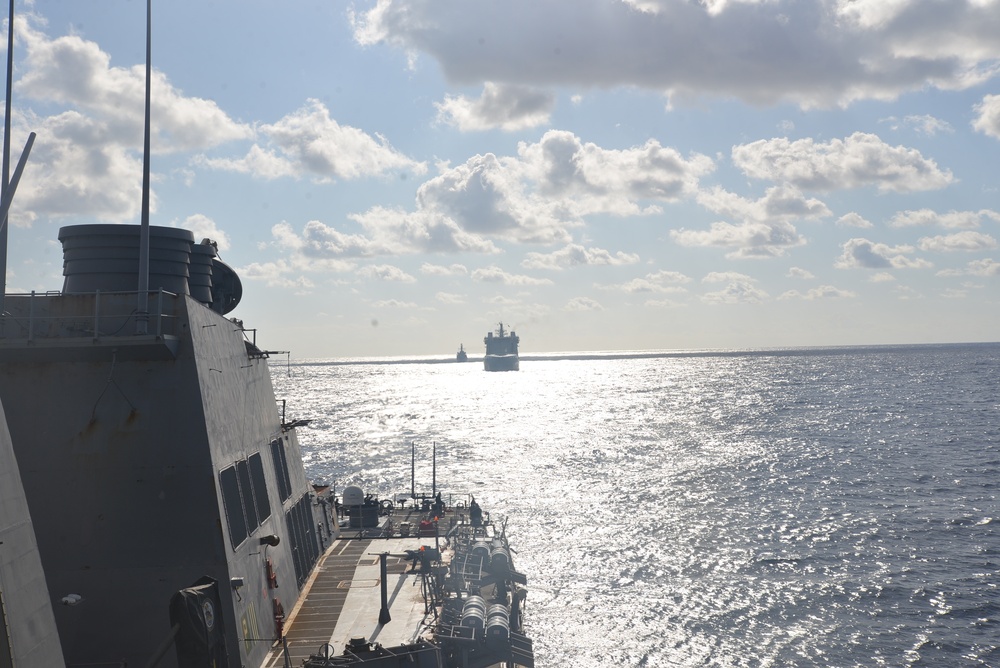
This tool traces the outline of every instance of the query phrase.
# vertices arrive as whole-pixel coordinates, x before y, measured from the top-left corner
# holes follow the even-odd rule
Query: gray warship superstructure
[[[484,370],[489,371],[504,371],[519,370],[519,355],[518,350],[519,338],[514,331],[506,332],[501,321],[495,333],[490,331],[485,338],[486,352],[484,359]]]
[[[284,422],[273,391],[265,352],[255,344],[255,332],[225,315],[239,302],[239,278],[217,258],[212,243],[195,244],[190,231],[150,227],[150,292],[141,296],[122,287],[134,283],[140,234],[138,226],[90,225],[62,228],[65,282],[61,293],[7,295],[0,325],[0,393],[47,583],[46,601],[54,603],[55,621],[67,665],[162,665],[259,665],[280,633],[286,606],[290,607],[335,528],[304,473],[295,429]]]

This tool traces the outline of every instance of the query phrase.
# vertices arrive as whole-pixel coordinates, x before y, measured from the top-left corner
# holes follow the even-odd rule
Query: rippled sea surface
[[[480,363],[277,363],[271,368],[278,396],[288,400],[288,417],[313,419],[300,433],[309,475],[343,487],[350,483],[384,495],[409,492],[411,443],[416,443],[418,492],[431,490],[431,445],[437,443],[437,485],[448,494],[473,493],[486,509],[508,518],[517,567],[529,576],[528,620],[538,667],[646,666],[1000,666],[1000,344],[817,349],[659,357],[539,360],[523,358],[520,372],[486,373]]]

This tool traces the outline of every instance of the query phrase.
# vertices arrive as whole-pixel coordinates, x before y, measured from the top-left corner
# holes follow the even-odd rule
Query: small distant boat
[[[468,359],[468,355],[464,349],[464,345],[460,343],[460,348],[456,356],[456,362],[466,362]]]
[[[519,357],[518,348],[519,338],[514,331],[506,332],[501,321],[496,332],[489,332],[484,339],[486,346],[486,354],[484,358],[484,370],[489,371],[504,371],[519,370]]]

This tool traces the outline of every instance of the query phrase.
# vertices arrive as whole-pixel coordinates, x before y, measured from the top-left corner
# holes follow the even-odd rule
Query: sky
[[[153,0],[151,224],[186,228],[213,241],[243,281],[244,300],[234,312],[266,348],[290,351],[293,359],[453,354],[462,343],[472,356],[483,353],[482,337],[501,321],[521,336],[521,355],[558,351],[727,349],[1000,340],[1000,0],[294,0]],[[7,292],[59,290],[63,280],[58,228],[69,224],[140,223],[146,4],[140,0],[17,1],[12,143],[15,160],[31,130],[38,135],[11,209]]]

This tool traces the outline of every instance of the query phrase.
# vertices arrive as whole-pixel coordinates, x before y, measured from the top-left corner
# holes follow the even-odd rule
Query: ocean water
[[[437,487],[456,498],[471,492],[495,518],[507,517],[516,567],[529,576],[527,618],[539,668],[615,666],[1000,666],[1000,344],[792,350],[579,359],[523,359],[519,373],[485,373],[480,363],[278,362],[271,368],[279,398],[287,399],[287,417],[313,420],[300,434],[309,475],[342,488],[349,483],[385,495],[409,492],[411,447],[417,449],[417,491],[431,491],[431,451],[437,447]]]

